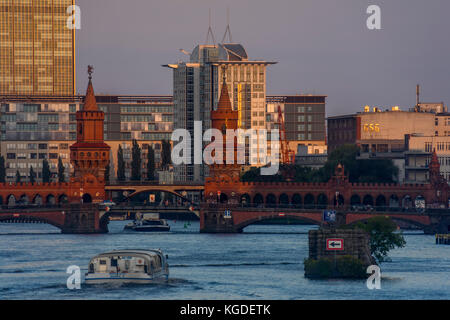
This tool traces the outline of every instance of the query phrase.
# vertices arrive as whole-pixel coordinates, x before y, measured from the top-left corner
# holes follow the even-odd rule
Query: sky
[[[189,59],[179,49],[191,52],[196,45],[205,43],[208,28],[209,12],[211,8],[212,28],[217,42],[221,42],[227,23],[227,7],[230,12],[230,26],[234,42],[241,43],[246,49],[250,59],[262,59],[279,62],[267,68],[267,95],[298,94],[327,94],[327,116],[360,112],[364,105],[387,107],[397,105],[404,109],[415,105],[416,83],[421,85],[421,101],[450,103],[450,1],[444,0],[212,0],[76,0],[81,9],[81,29],[76,31],[77,91],[84,94],[87,83],[87,64],[95,65],[94,86],[97,94],[171,95],[172,91],[172,71],[160,65]],[[365,12],[369,5],[378,5],[381,10],[381,30],[368,30],[366,22],[370,15]]]

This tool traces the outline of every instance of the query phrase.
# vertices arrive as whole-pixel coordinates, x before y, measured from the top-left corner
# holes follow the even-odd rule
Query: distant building
[[[75,4],[75,0],[41,1],[14,1],[0,0],[0,95],[21,95],[74,96],[76,91],[75,70],[75,30],[67,29],[67,20],[70,16],[67,12],[68,7]]]
[[[276,63],[262,60],[249,60],[247,53],[241,44],[233,43],[224,43],[215,45],[198,45],[190,55],[190,62],[181,62],[174,64],[168,64],[163,66],[173,69],[174,125],[174,129],[183,128],[188,130],[193,138],[194,132],[194,121],[202,121],[203,132],[211,127],[210,112],[217,107],[219,93],[222,85],[221,81],[224,71],[226,75],[226,83],[233,108],[239,112],[239,128],[266,129],[266,114],[265,110],[266,96],[266,66]],[[203,182],[208,173],[207,166],[190,164],[175,166],[175,181],[186,181]],[[192,143],[192,164],[194,155]]]
[[[407,111],[403,111],[398,107],[393,107],[384,111],[380,108],[371,109],[367,106],[364,111],[352,115],[328,117],[328,144],[329,152],[344,144],[348,143],[357,145],[360,149],[359,159],[391,159],[399,169],[399,182],[412,183],[423,183],[428,181],[428,165],[431,159],[431,154],[435,149],[441,166],[441,173],[446,177],[450,177],[450,114],[441,111],[448,110],[443,103],[419,103],[418,106]]]
[[[32,97],[19,97],[2,100],[0,104],[0,151],[6,162],[7,181],[14,181],[18,169],[23,181],[28,181],[30,166],[36,171],[38,180],[42,178],[42,163],[44,159],[48,160],[52,171],[56,174],[58,159],[60,156],[66,168],[66,180],[71,172],[69,146],[76,141],[76,112],[82,108],[84,97],[78,96],[70,98],[62,97]],[[99,109],[105,112],[104,131],[104,139],[111,148],[110,157],[111,161],[110,178],[114,180],[117,170],[117,151],[120,144],[123,149],[124,159],[127,163],[126,172],[126,177],[131,177],[131,152],[132,140],[136,139],[141,148],[143,178],[145,178],[148,147],[152,146],[155,152],[155,159],[156,165],[161,161],[162,140],[170,140],[173,127],[173,104],[171,96],[97,96],[97,104]]]
[[[327,153],[311,153],[309,149],[308,151],[308,146],[304,145],[299,145],[298,148],[295,158],[295,164],[298,165],[315,169],[318,169],[324,166],[328,158],[328,157]]]
[[[308,95],[287,95],[285,96],[267,96],[266,101],[266,120],[267,130],[278,129],[279,118],[278,111],[278,107],[280,107],[285,125],[286,135],[286,139],[291,150],[297,152],[298,146],[307,146],[307,152],[310,154],[327,154],[325,122],[326,96]]]
[[[337,148],[343,145],[348,144],[356,144],[358,138],[360,137],[357,135],[361,132],[356,128],[359,128],[358,117],[355,115],[344,115],[340,116],[333,116],[327,118],[327,138],[328,154],[330,154]]]

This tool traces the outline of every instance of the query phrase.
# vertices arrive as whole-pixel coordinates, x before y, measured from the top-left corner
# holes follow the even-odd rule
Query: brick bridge
[[[241,232],[243,228],[255,222],[275,218],[284,218],[295,219],[317,224],[322,224],[322,213],[324,209],[334,209],[339,213],[340,219],[339,224],[349,224],[378,215],[389,216],[398,221],[402,221],[416,225],[428,233],[449,231],[450,221],[449,211],[450,193],[449,186],[439,172],[439,165],[435,152],[430,165],[430,183],[426,184],[363,183],[350,183],[341,165],[337,166],[334,176],[326,183],[268,182],[241,182],[235,178],[230,178],[225,175],[206,180],[205,193],[206,202],[200,213],[201,225],[201,232]],[[231,211],[231,217],[227,216],[226,211]]]
[[[0,209],[0,222],[5,223],[47,223],[60,229],[62,233],[80,234],[99,233],[104,233],[108,232],[107,224],[109,219],[108,214],[104,211],[99,210],[98,206],[94,205],[80,204],[64,204],[66,205],[44,206],[35,207],[29,206],[22,206]]]

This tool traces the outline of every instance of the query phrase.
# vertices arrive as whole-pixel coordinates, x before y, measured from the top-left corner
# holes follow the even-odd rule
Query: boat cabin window
[[[106,265],[106,260],[100,260],[99,263],[101,265]]]
[[[117,259],[113,258],[111,258],[111,262],[110,263],[111,267],[117,267]]]

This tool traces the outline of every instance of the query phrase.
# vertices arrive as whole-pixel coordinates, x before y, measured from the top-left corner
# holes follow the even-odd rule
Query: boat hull
[[[87,274],[85,278],[85,284],[89,285],[90,284],[113,284],[111,283],[118,284],[148,284],[157,282],[168,281],[168,275],[162,274],[153,277],[148,275],[136,274],[119,274],[121,275],[114,274],[112,275],[100,273],[94,274]]]

